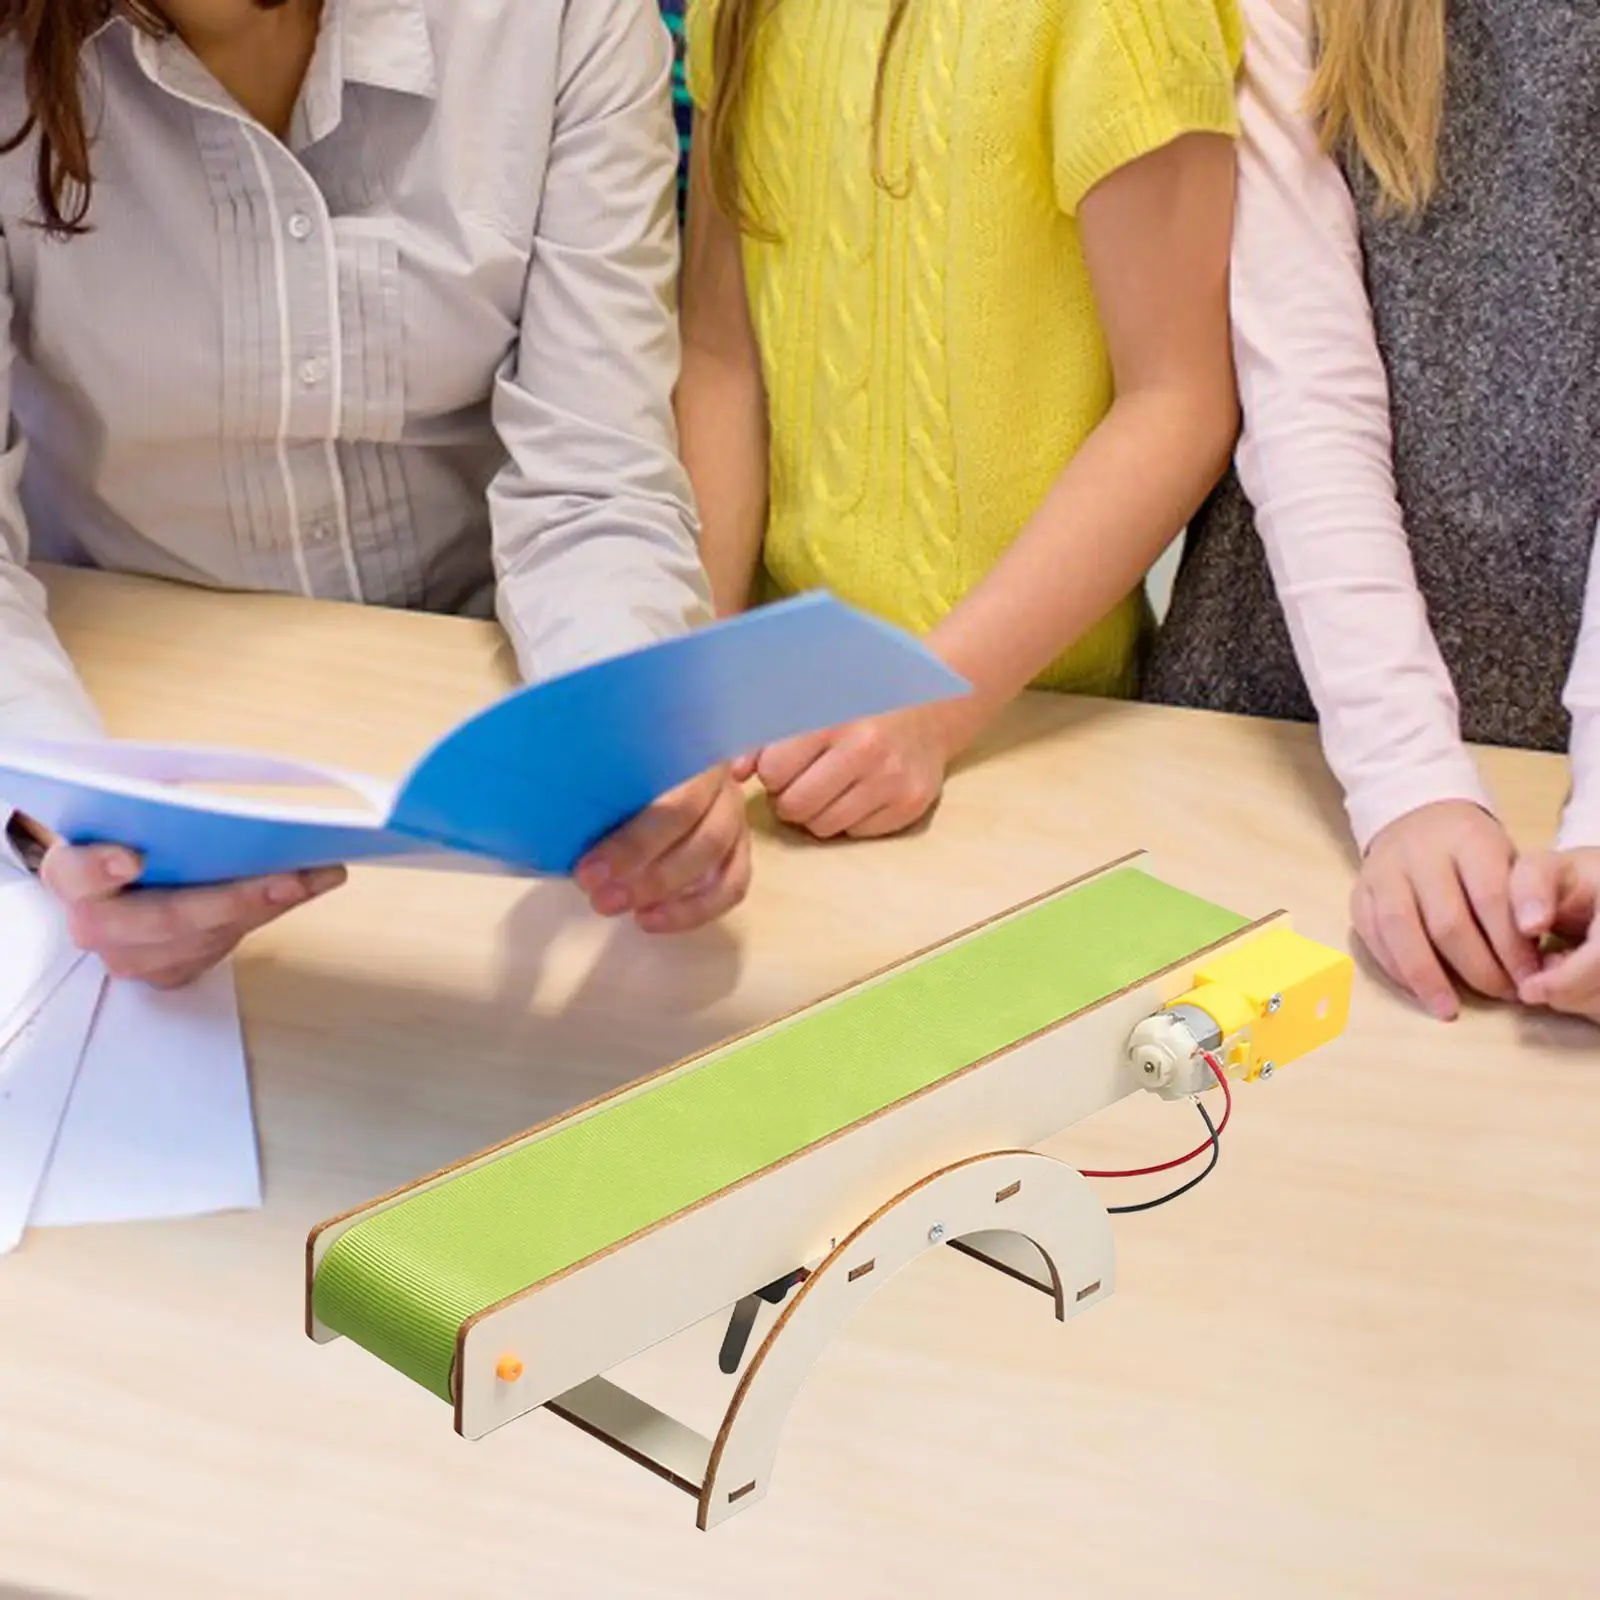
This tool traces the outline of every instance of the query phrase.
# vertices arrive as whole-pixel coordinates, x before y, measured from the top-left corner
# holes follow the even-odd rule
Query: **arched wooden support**
[[[1049,1295],[1062,1321],[1107,1297],[1113,1288],[1114,1252],[1109,1218],[1080,1173],[1038,1152],[1010,1151],[971,1157],[922,1179],[873,1213],[804,1277],[746,1369],[713,1441],[601,1376],[547,1401],[548,1409],[698,1500],[700,1528],[707,1530],[762,1499],[769,1484],[783,1426],[801,1384],[828,1342],[861,1305],[899,1270],[927,1250],[947,1245]]]
[[[831,1340],[860,1306],[898,1271],[925,1252],[947,1243],[1051,1293],[1061,1321],[1105,1297],[1113,1288],[1114,1248],[1109,1218],[1086,1181],[1073,1168],[1038,1152],[1003,1152],[980,1156],[941,1170],[892,1199],[839,1244],[794,1294],[745,1370],[711,1450],[699,1496],[698,1526],[706,1531],[761,1500],[769,1485],[784,1423],[808,1372]]]

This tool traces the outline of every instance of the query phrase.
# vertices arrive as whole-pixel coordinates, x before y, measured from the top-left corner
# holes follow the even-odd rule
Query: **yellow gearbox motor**
[[[1269,929],[1259,937],[1197,969],[1194,987],[1136,1028],[1129,1044],[1129,1061],[1144,1086],[1170,1099],[1201,1092],[1213,1081],[1206,1054],[1213,1056],[1230,1076],[1251,1080],[1271,1076],[1276,1070],[1336,1039],[1348,1024],[1354,973],[1352,958],[1299,935],[1285,924]]]

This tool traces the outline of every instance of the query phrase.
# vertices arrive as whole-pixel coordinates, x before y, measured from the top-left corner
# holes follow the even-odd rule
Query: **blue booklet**
[[[776,605],[516,691],[454,729],[428,751],[398,786],[323,768],[228,751],[105,741],[73,744],[0,741],[0,808],[21,811],[71,843],[120,843],[142,854],[148,886],[186,886],[348,863],[424,864],[548,876],[570,875],[588,850],[664,794],[706,770],[785,738],[966,693],[968,686],[911,637],[819,593]],[[300,788],[300,801],[235,796],[221,788]],[[306,804],[305,790],[350,791],[353,804]]]

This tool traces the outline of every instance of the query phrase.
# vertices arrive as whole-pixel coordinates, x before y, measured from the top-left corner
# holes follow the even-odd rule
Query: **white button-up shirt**
[[[475,614],[497,606],[528,676],[542,676],[685,629],[707,610],[690,491],[678,458],[670,398],[677,371],[675,169],[669,42],[653,0],[326,0],[319,40],[286,143],[244,115],[182,42],[112,21],[87,46],[84,79],[97,134],[90,234],[54,240],[37,228],[35,139],[0,161],[0,385],[12,419],[0,470],[0,728],[64,736],[93,728],[93,714],[53,639],[24,563],[30,555],[219,586]],[[20,51],[0,43],[0,134],[25,121]]]

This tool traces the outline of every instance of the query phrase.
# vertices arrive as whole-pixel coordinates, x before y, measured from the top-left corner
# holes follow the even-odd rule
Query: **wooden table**
[[[1307,730],[1037,699],[1019,710],[995,750],[957,778],[930,833],[882,845],[818,848],[762,830],[755,897],[726,928],[669,944],[595,923],[566,888],[373,872],[259,940],[240,965],[268,1187],[265,1212],[188,1224],[37,1234],[0,1268],[0,1582],[90,1600],[268,1597],[830,1597],[930,1595],[1549,1597],[1600,1594],[1600,1033],[1490,1009],[1449,1028],[1424,1020],[1365,978],[1347,1042],[1240,1096],[1218,1175],[1181,1204],[1119,1222],[1119,1294],[1063,1331],[1032,1297],[944,1252],[881,1294],[815,1372],[792,1419],[772,1496],[754,1514],[702,1537],[685,1499],[544,1413],[472,1446],[454,1437],[446,1407],[347,1343],[318,1350],[301,1333],[302,1242],[316,1220],[823,991],[1134,846],[1150,846],[1163,875],[1247,913],[1288,905],[1306,933],[1342,943],[1349,864],[1334,796]],[[372,772],[398,773],[432,736],[509,681],[499,637],[487,626],[59,575],[51,579],[60,629],[118,733],[243,743]],[[1183,1147],[1193,1118],[1141,1097],[1059,1143],[1097,1166]],[[627,1379],[651,1398],[691,1396],[703,1425],[724,1393],[709,1325],[634,1363]],[[1544,836],[1563,792],[1558,762],[1497,755],[1488,771],[1519,834]]]

